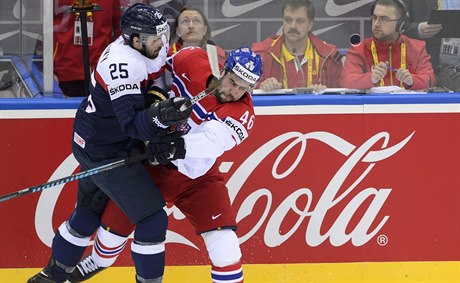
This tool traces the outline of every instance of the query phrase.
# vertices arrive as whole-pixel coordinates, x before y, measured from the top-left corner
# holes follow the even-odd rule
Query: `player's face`
[[[287,41],[294,42],[292,43],[306,40],[308,36],[308,33],[311,29],[313,25],[313,22],[309,20],[307,13],[307,7],[301,7],[294,10],[288,5],[284,11],[283,20],[283,32],[285,36]]]
[[[227,72],[222,79],[221,84],[217,91],[216,96],[219,102],[223,103],[237,101],[247,92],[251,92],[253,88],[250,84],[237,76],[231,72]]]
[[[151,59],[155,59],[158,55],[160,51],[163,46],[163,42],[161,38],[161,36],[149,35],[146,40],[144,52],[145,52],[145,56]]]
[[[201,42],[206,33],[207,28],[202,17],[199,12],[191,10],[184,10],[180,15],[178,19],[177,31],[176,31],[178,35],[183,39],[184,46],[198,46]]]
[[[397,24],[398,14],[395,7],[391,6],[385,6],[377,4],[371,17],[372,23],[372,28],[373,36],[377,39],[384,42],[393,42],[399,37],[399,33],[395,29]]]

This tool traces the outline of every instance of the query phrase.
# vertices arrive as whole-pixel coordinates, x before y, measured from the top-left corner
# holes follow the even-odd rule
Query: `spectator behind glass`
[[[441,44],[441,37],[436,36],[442,29],[442,24],[428,24],[427,21],[431,11],[439,9],[438,4],[439,0],[419,0],[415,1],[409,0],[402,1],[405,3],[411,18],[411,22],[403,33],[411,38],[424,39],[426,42],[426,48],[431,57],[431,62],[434,69],[437,68],[439,61],[439,55]]]
[[[460,78],[459,75],[455,76],[457,72],[455,66],[460,64],[460,53],[457,54],[457,60],[447,54],[445,59],[441,53],[441,48],[444,43],[450,39],[443,40],[439,35],[443,28],[442,24],[428,24],[427,21],[432,10],[460,10],[460,0],[402,0],[406,5],[411,16],[411,22],[404,34],[410,37],[422,39],[426,42],[426,48],[429,55],[430,53],[432,66],[437,76],[439,86],[445,86],[453,90],[460,89],[460,82],[456,83],[450,80],[457,78]],[[458,21],[457,23],[451,23],[451,25],[458,25]]]
[[[211,37],[211,29],[208,20],[200,9],[189,7],[184,7],[177,16],[173,28],[174,34],[172,38],[175,42],[170,46],[169,55],[174,54],[183,47],[196,46],[204,48],[207,42]],[[226,59],[225,51],[221,48],[217,46],[219,63],[223,64]]]
[[[310,0],[286,0],[282,6],[283,34],[270,36],[262,42],[254,43],[252,47],[255,52],[260,53],[264,66],[264,74],[257,86],[265,91],[283,88],[306,87],[313,86],[316,91],[329,87],[334,87],[338,86],[342,67],[342,57],[340,53],[334,45],[326,43],[311,33],[315,12],[314,6]]]
[[[435,81],[434,74],[430,61],[430,56],[427,54],[424,42],[419,40],[410,38],[401,34],[407,25],[409,18],[405,5],[399,0],[376,0],[371,7],[372,37],[366,39],[358,45],[352,46],[347,50],[347,57],[341,81],[342,87],[353,88],[366,89],[378,86],[398,86],[415,90],[422,90],[427,88]]]
[[[54,0],[54,16],[53,20],[54,28],[54,74],[64,95],[71,97],[81,96],[85,96],[85,90],[86,86],[84,76],[83,53],[80,32],[81,31],[79,17],[74,13],[69,13],[67,9],[73,2],[73,0]],[[97,60],[107,45],[120,35],[120,0],[98,0],[97,4],[104,10],[87,14],[88,29],[89,61],[91,71],[95,66]]]
[[[189,7],[184,7],[177,16],[174,23],[173,28],[174,33],[172,37],[171,44],[167,55],[170,56],[184,47],[196,47],[205,48],[207,42],[211,36],[211,31],[208,20],[200,9]],[[168,92],[171,88],[172,80],[170,71],[166,71],[163,75],[155,84]],[[226,54],[224,50],[217,45],[218,60],[220,65],[224,64],[226,60]]]

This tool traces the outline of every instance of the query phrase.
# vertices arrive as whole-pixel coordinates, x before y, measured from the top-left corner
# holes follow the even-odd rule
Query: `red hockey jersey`
[[[184,137],[187,151],[185,159],[174,161],[180,171],[191,178],[195,178],[204,174],[209,170],[219,156],[245,140],[253,129],[255,118],[253,103],[250,93],[246,93],[239,101],[225,103],[220,103],[212,93],[201,100],[193,106],[193,112],[183,130],[187,133]],[[203,49],[197,47],[183,48],[167,60],[167,66],[173,75],[173,81],[172,90],[176,96],[193,97],[206,89],[206,84],[212,73],[206,53]]]

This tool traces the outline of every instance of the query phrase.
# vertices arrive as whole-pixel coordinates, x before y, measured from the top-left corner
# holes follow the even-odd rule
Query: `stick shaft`
[[[55,180],[42,184],[26,188],[6,195],[0,196],[0,202],[2,202],[32,193],[38,192],[52,187],[70,182],[76,180],[84,178],[103,172],[120,167],[126,165],[132,164],[138,162],[147,158],[145,153],[140,155],[131,157],[111,163],[107,164],[75,174]]]
[[[220,79],[220,72],[218,62],[217,48],[215,44],[210,40],[208,40],[206,46],[206,50],[208,58],[208,60],[213,76],[217,78],[218,79]]]

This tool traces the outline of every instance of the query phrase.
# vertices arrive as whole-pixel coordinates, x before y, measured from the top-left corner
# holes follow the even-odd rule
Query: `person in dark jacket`
[[[442,46],[450,39],[443,40],[441,35],[443,30],[448,30],[449,26],[443,26],[440,24],[428,24],[429,16],[432,10],[460,10],[460,0],[402,0],[405,4],[411,17],[411,22],[408,26],[404,34],[410,37],[420,39],[425,41],[428,54],[431,56],[431,63],[436,75],[436,84],[440,87],[445,87],[451,90],[460,91],[460,72],[460,58],[457,54],[457,61],[448,55],[445,59],[441,53]],[[459,24],[455,22],[451,22],[450,27]],[[433,83],[430,87],[436,86]]]
[[[431,57],[431,62],[434,69],[436,69],[439,63],[439,56],[441,44],[441,38],[437,36],[442,29],[442,24],[428,24],[427,21],[432,10],[437,10],[439,9],[437,0],[403,0],[408,10],[411,20],[411,22],[403,33],[412,38],[421,39],[426,42],[426,48]]]

